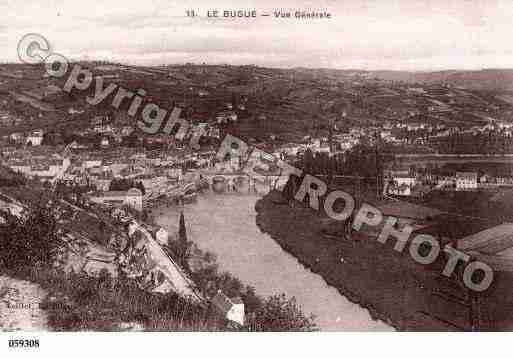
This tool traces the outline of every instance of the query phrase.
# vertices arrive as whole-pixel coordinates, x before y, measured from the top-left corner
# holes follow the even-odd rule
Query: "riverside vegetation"
[[[49,330],[62,331],[85,330],[110,330],[137,329],[167,331],[209,331],[230,330],[253,331],[307,331],[316,330],[314,318],[304,315],[295,299],[281,294],[265,298],[256,295],[253,287],[245,286],[236,278],[225,272],[219,272],[215,257],[209,253],[204,253],[187,241],[185,232],[180,231],[179,238],[166,248],[191,276],[204,296],[208,298],[219,289],[229,296],[239,296],[244,300],[247,320],[243,327],[233,327],[217,314],[211,306],[195,304],[175,294],[156,294],[143,291],[135,282],[121,274],[114,278],[106,271],[94,278],[83,273],[65,273],[55,265],[55,258],[62,246],[59,230],[59,215],[57,210],[47,202],[42,202],[19,218],[4,213],[6,221],[0,224],[0,274],[38,284],[48,294],[41,300],[40,307],[46,312]],[[186,257],[193,254],[202,261],[201,267],[190,270]]]

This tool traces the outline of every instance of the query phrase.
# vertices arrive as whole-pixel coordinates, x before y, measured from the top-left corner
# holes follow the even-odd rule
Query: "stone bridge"
[[[250,175],[242,172],[240,173],[218,173],[202,174],[201,177],[205,183],[208,183],[209,189],[217,193],[229,193],[252,194],[266,194],[274,188],[280,188],[285,185],[286,180],[282,176],[274,175]]]

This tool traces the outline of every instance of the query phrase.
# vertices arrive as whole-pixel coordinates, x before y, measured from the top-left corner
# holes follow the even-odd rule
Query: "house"
[[[389,180],[388,184],[385,188],[388,194],[401,195],[407,196],[411,195],[413,189],[417,184],[417,180],[415,176],[411,175],[408,170],[391,170],[388,175]]]
[[[143,207],[143,198],[142,193],[138,188],[133,188],[126,191],[115,191],[99,192],[89,195],[89,200],[92,202],[116,207],[127,206],[134,209],[138,211],[142,211]]]
[[[393,181],[397,183],[398,186],[405,185],[412,187],[416,185],[416,177],[408,174],[398,173],[392,176]]]
[[[168,178],[173,179],[177,178],[175,179],[181,180],[183,176],[183,172],[182,168],[170,168],[167,170],[167,174]]]
[[[226,123],[233,122],[237,121],[237,117],[238,118],[236,113],[232,111],[222,111],[216,115],[216,119],[217,123],[221,124],[222,123]]]
[[[453,177],[449,176],[437,176],[436,179],[436,188],[445,188],[443,187],[453,188],[455,185],[455,180]]]
[[[477,189],[478,185],[477,181],[478,177],[477,173],[475,172],[457,172],[456,175],[456,189],[459,190],[470,190]]]
[[[123,126],[120,132],[122,136],[127,137],[125,136],[129,136],[136,130],[131,126]]]
[[[231,299],[219,290],[217,294],[212,298],[211,302],[214,307],[228,320],[236,323],[240,325],[244,325],[244,304],[240,298],[235,298]]]
[[[9,167],[9,168],[15,172],[22,173],[26,175],[30,174],[31,168],[31,164],[29,160],[20,160],[14,159],[12,160],[6,161],[4,164]]]
[[[41,130],[36,130],[27,136],[25,144],[32,146],[39,146],[42,144],[43,138],[43,131]]]
[[[392,132],[388,130],[389,131],[381,131],[380,136],[382,139],[386,140],[391,138],[392,136]]]
[[[501,129],[509,129],[513,128],[513,123],[506,122],[502,121],[498,121],[500,122],[497,122],[498,127]]]
[[[485,183],[489,182],[491,178],[490,177],[489,175],[485,174],[483,174],[479,179],[480,183]]]
[[[11,141],[13,141],[15,143],[22,143],[24,137],[22,133],[12,133],[9,137]]]
[[[72,115],[75,114],[80,114],[84,113],[84,110],[79,110],[72,108],[74,107],[69,107],[71,108],[68,108],[68,114]]]
[[[417,87],[411,87],[407,88],[407,93],[412,94],[425,94],[426,92],[423,88]]]
[[[407,127],[408,131],[415,131],[419,130],[424,129],[426,125],[422,123],[411,123],[413,124],[408,124]]]
[[[159,176],[155,175],[156,176],[141,176],[135,179],[140,180],[146,190],[152,190],[156,189],[161,188],[166,185],[168,180],[167,177],[163,176]]]
[[[110,125],[106,125],[100,124],[101,125],[96,125],[93,127],[93,131],[97,133],[110,133],[114,131]]]
[[[89,159],[85,159],[82,164],[85,169],[94,167],[98,167],[102,165],[102,159],[100,158],[91,158]]]
[[[481,127],[481,131],[491,131],[495,130],[495,125],[491,123],[489,123]]]
[[[404,184],[398,185],[392,182],[387,188],[387,193],[390,194],[404,196],[410,196],[412,192],[412,187],[403,183]]]
[[[71,149],[76,149],[74,150],[82,149],[86,149],[87,147],[87,146],[83,144],[80,144],[76,141],[74,141],[68,145],[68,148]]]
[[[39,178],[53,179],[57,177],[62,177],[71,164],[69,159],[57,159],[54,158],[50,159],[38,159],[15,161],[17,160],[9,161],[6,165],[14,171],[22,173],[27,176],[32,178],[37,176]]]

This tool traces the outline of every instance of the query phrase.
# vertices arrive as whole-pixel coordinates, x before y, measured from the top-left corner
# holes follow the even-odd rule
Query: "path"
[[[26,331],[35,330],[43,330],[47,329],[47,322],[46,313],[38,307],[47,294],[39,285],[26,281],[12,278],[0,275],[0,331],[7,331],[22,330]]]

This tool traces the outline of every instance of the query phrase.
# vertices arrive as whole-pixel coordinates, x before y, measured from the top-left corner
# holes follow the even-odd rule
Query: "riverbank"
[[[296,257],[298,261],[315,273],[321,275],[328,284],[336,288],[345,297],[367,309],[375,319],[379,319],[399,330],[419,330],[423,331],[458,330],[468,329],[469,308],[455,302],[447,302],[438,297],[431,295],[428,288],[440,286],[440,279],[436,272],[418,265],[404,255],[393,250],[391,246],[382,244],[367,236],[358,234],[351,240],[340,238],[329,238],[321,233],[321,229],[326,220],[313,210],[301,206],[291,207],[286,204],[279,204],[282,196],[276,192],[272,192],[256,203],[257,223],[262,232],[267,233],[286,251]]]

